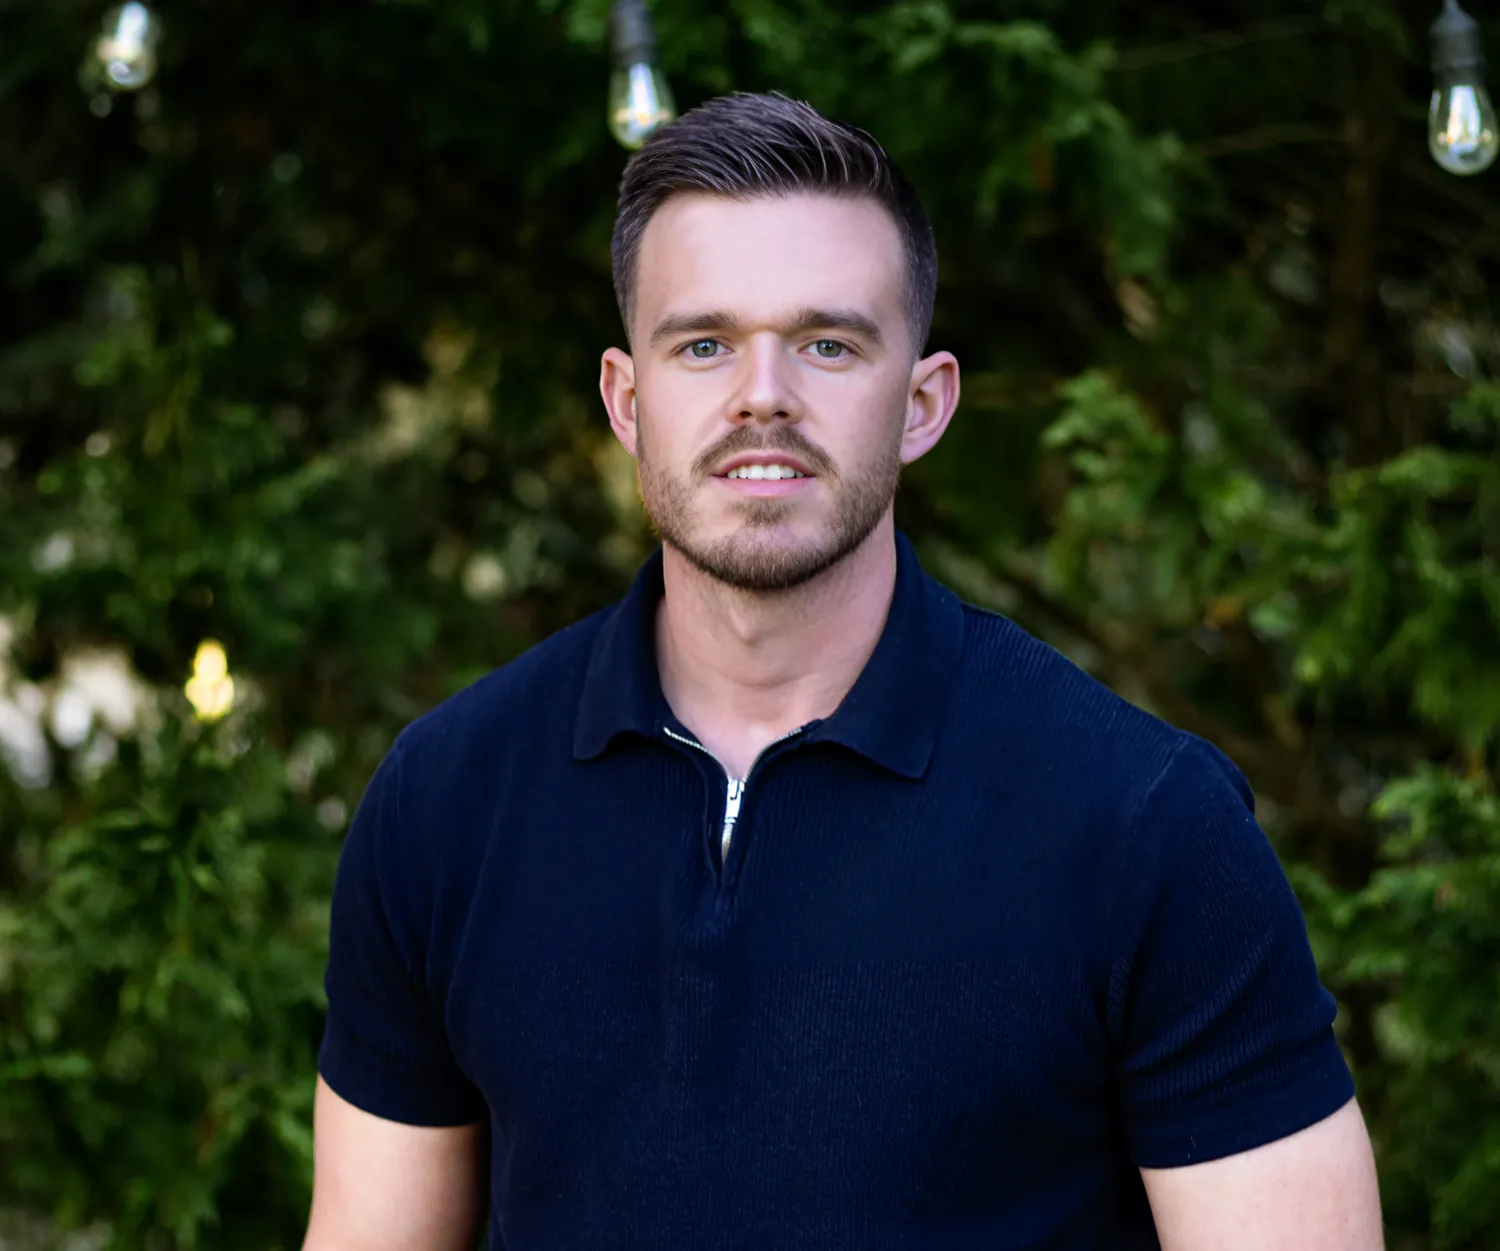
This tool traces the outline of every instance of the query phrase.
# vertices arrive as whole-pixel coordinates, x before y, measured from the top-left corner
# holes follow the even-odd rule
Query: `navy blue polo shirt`
[[[737,792],[663,700],[651,626],[664,587],[658,553],[620,604],[561,632],[409,726],[378,770],[346,838],[333,905],[323,1077],[346,1100],[382,1118],[426,1126],[487,1121],[491,1132],[491,1246],[527,1251],[590,1248],[1124,1249],[1158,1246],[1138,1168],[1188,1165],[1263,1145],[1326,1118],[1353,1095],[1297,906],[1236,768],[1213,747],[1133,707],[1007,619],[966,606],[922,572],[903,538],[890,616],[871,659],[836,713],[767,748]],[[720,861],[727,807],[734,832]]]

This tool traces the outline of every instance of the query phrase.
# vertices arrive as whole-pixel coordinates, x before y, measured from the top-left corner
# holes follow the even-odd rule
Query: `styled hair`
[[[696,193],[741,200],[812,192],[850,198],[869,198],[885,208],[898,228],[905,259],[905,303],[914,352],[920,355],[929,334],[936,289],[937,254],[930,220],[916,192],[881,146],[865,131],[827,119],[809,105],[777,93],[737,93],[714,98],[653,133],[624,167],[612,242],[613,286],[628,335],[630,330],[641,241],[651,218],[672,196]]]

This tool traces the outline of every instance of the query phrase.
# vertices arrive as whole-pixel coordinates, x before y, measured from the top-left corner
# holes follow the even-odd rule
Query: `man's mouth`
[[[803,478],[811,476],[790,465],[778,462],[754,462],[737,465],[721,476],[725,478],[757,481],[761,480],[774,481]]]
[[[790,449],[780,448],[750,448],[723,458],[712,473],[718,479],[742,482],[779,483],[812,478],[816,476],[809,466],[806,459]]]

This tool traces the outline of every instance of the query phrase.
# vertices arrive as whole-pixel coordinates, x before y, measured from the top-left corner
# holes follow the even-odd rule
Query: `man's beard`
[[[894,498],[900,475],[900,425],[893,420],[889,442],[871,462],[846,480],[830,457],[791,425],[738,427],[695,461],[686,481],[673,477],[649,452],[649,421],[642,408],[637,419],[637,456],[642,500],[657,535],[704,574],[736,589],[755,592],[784,591],[809,582],[840,562],[863,543],[881,520]],[[796,500],[747,497],[736,506],[743,523],[736,533],[707,543],[696,540],[692,485],[709,477],[716,466],[738,453],[761,450],[786,452],[802,462],[833,497],[834,513],[830,531],[820,539],[804,543],[776,543],[770,532],[795,514]]]

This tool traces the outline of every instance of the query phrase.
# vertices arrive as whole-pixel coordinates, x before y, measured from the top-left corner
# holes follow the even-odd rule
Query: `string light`
[[[235,693],[235,683],[228,671],[227,656],[221,644],[212,639],[201,642],[195,656],[192,676],[185,685],[184,690],[197,718],[204,721],[219,720],[233,708]]]
[[[1435,80],[1429,115],[1429,151],[1442,169],[1458,175],[1473,175],[1489,167],[1500,153],[1500,130],[1494,106],[1483,80],[1484,57],[1478,24],[1453,0],[1445,0],[1445,8],[1432,27],[1432,64]]]
[[[615,0],[610,22],[614,61],[609,90],[607,115],[611,133],[622,146],[630,150],[638,149],[654,130],[675,118],[675,108],[668,84],[655,64],[655,38],[649,14],[642,0]]]

